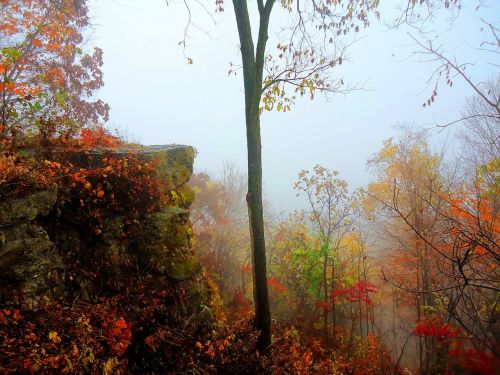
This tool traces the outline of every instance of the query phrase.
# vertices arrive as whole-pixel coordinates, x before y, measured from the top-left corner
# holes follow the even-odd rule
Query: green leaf
[[[11,58],[12,60],[16,60],[20,58],[22,56],[22,52],[17,49],[18,48],[12,47],[4,47],[2,50],[2,54],[7,57]]]
[[[62,90],[61,90],[55,94],[54,98],[58,104],[59,106],[64,107],[65,103],[65,99],[66,100],[68,96],[66,92]]]

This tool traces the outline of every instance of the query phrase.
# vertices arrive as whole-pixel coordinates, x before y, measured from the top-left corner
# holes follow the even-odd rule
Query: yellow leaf
[[[57,332],[55,331],[50,331],[48,336],[51,341],[56,344],[60,342],[61,342],[61,338],[59,337]]]
[[[105,363],[103,367],[103,370],[104,374],[109,375],[107,374],[112,374],[115,366],[118,365],[118,359],[115,357],[111,357],[113,358],[109,358]]]

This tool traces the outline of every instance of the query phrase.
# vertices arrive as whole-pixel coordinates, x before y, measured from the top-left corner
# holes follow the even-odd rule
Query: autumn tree
[[[247,0],[232,0],[236,20],[240,46],[244,86],[248,163],[248,192],[246,196],[249,217],[254,284],[255,324],[261,332],[258,348],[263,351],[271,344],[271,317],[268,298],[266,254],[262,200],[262,167],[260,117],[263,110],[289,111],[297,96],[308,95],[312,98],[316,92],[331,92],[348,91],[340,77],[332,75],[346,57],[345,52],[347,43],[345,37],[349,34],[369,25],[369,15],[378,6],[379,0],[343,1],[292,1],[258,0],[255,4],[257,8],[255,12],[250,12]],[[274,49],[268,47],[268,41],[272,14],[279,14],[286,23],[278,30],[279,36]],[[223,11],[226,4],[223,0],[215,0],[216,11]],[[189,15],[191,15],[190,2],[185,2]],[[199,2],[192,2],[203,7]]]
[[[488,185],[477,179],[455,192],[442,195],[443,204],[438,207],[433,206],[442,218],[443,235],[431,240],[422,233],[418,233],[441,258],[446,279],[435,293],[446,303],[445,312],[468,335],[474,348],[480,351],[487,351],[500,358],[498,350],[500,331],[498,327],[499,314],[498,309],[498,299],[500,276],[498,265],[500,261],[500,224],[497,192],[490,190]]]
[[[330,298],[332,306],[336,305],[339,324],[343,324],[348,337],[348,347],[350,351],[356,334],[361,338],[365,337],[374,332],[374,301],[373,299],[379,290],[373,282],[378,273],[378,269],[374,268],[374,260],[368,256],[368,249],[366,237],[361,231],[354,229],[342,237],[340,247],[342,251],[338,255],[338,267],[337,278],[335,287],[330,292]]]
[[[329,316],[327,307],[331,304],[332,326],[334,332],[336,323],[335,300],[330,298],[330,291],[335,288],[338,277],[338,251],[345,236],[352,227],[354,215],[355,200],[348,190],[347,182],[337,177],[338,171],[331,171],[317,164],[312,171],[306,170],[299,172],[298,179],[294,186],[297,194],[306,198],[308,206],[306,213],[319,239],[319,248],[315,251],[321,259],[322,267],[322,288],[324,308],[323,313],[325,340],[329,342]]]
[[[81,128],[107,120],[109,107],[100,100],[91,100],[92,93],[103,85],[102,74],[102,51],[96,47],[92,53],[83,52],[84,34],[89,25],[88,10],[85,2],[68,0],[59,1],[47,0],[36,1],[28,0],[13,0],[0,2],[0,138],[4,145],[20,143],[22,138],[37,135],[41,137],[41,142],[46,144],[51,137],[59,135],[72,136]]]
[[[278,281],[283,287],[280,291],[275,282],[275,301],[271,298],[274,315],[276,319],[293,321],[299,326],[298,321],[305,319],[306,324],[311,321],[315,307],[314,303],[318,294],[316,269],[310,267],[305,256],[314,240],[310,234],[304,216],[299,211],[280,218],[275,221],[267,232],[268,256],[270,271],[270,277]]]
[[[241,269],[248,257],[249,243],[245,210],[244,192],[246,191],[246,177],[233,163],[225,162],[217,175],[212,176],[204,172],[194,173],[190,180],[190,184],[196,194],[196,198],[190,209],[194,231],[195,247],[203,263],[211,273],[212,278],[217,282],[222,299],[227,303],[239,287],[240,283]]]
[[[424,319],[436,306],[435,296],[431,291],[438,282],[439,271],[433,266],[432,250],[427,242],[422,240],[418,233],[424,233],[429,238],[433,238],[437,230],[439,215],[431,208],[430,203],[438,205],[440,201],[435,191],[444,184],[441,174],[441,156],[431,153],[424,134],[406,131],[399,140],[388,139],[383,148],[369,161],[369,165],[377,174],[377,180],[369,185],[367,190],[368,198],[365,202],[368,216],[379,225],[378,230],[389,244],[395,248],[385,262],[392,266],[383,268],[385,278],[407,289],[416,289],[422,292],[406,294],[408,304],[415,309],[414,319],[419,320]],[[431,359],[429,357],[429,342],[422,338],[418,338],[418,356],[420,369],[424,369],[428,372]]]
[[[278,221],[268,232],[268,245],[270,276],[268,281],[274,317],[277,322],[290,322],[305,336],[325,349],[333,348],[345,358],[347,362],[367,372],[370,365],[369,357],[382,352],[376,341],[379,330],[375,327],[374,310],[379,288],[374,283],[378,269],[374,265],[374,259],[368,256],[367,237],[354,227],[359,223],[356,219],[352,196],[348,192],[346,183],[337,177],[336,173],[318,165],[312,171],[302,171],[296,184],[299,195],[311,202],[306,210],[297,211]]]
[[[383,267],[384,278],[397,292],[407,307],[415,307],[414,318],[418,323],[413,332],[417,337],[419,371],[423,373],[443,371],[445,351],[442,342],[444,337],[456,337],[459,331],[464,332],[467,338],[464,344],[478,351],[487,358],[491,356],[498,357],[498,332],[496,328],[498,297],[498,205],[497,192],[487,180],[478,179],[474,173],[468,181],[456,184],[444,173],[441,157],[431,152],[423,136],[408,131],[397,143],[391,140],[385,143],[384,148],[371,160],[370,165],[378,171],[378,180],[369,185],[366,206],[371,219],[378,223],[387,243],[394,247],[383,261],[391,267]]]

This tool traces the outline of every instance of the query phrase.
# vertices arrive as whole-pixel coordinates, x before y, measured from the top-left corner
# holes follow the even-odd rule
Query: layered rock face
[[[61,259],[43,227],[32,223],[38,217],[48,215],[57,199],[57,191],[53,190],[35,191],[23,197],[0,203],[0,302],[5,303],[9,301],[17,302],[21,300],[30,307],[36,306],[40,301],[48,301],[61,296],[61,275],[64,269]]]
[[[155,160],[158,176],[165,181],[174,194],[184,197],[177,206],[167,206],[144,217],[133,237],[123,241],[124,221],[121,216],[107,217],[102,233],[94,238],[90,238],[76,226],[51,227],[51,223],[57,216],[53,209],[57,199],[57,192],[50,190],[37,191],[22,198],[7,202],[0,202],[0,271],[1,303],[8,303],[20,300],[36,307],[41,301],[61,298],[69,289],[81,299],[91,301],[98,298],[101,291],[99,283],[90,276],[96,264],[106,265],[106,274],[108,278],[124,276],[121,265],[124,258],[131,259],[138,268],[148,274],[148,282],[159,288],[165,284],[182,287],[186,292],[186,313],[196,312],[207,297],[202,268],[197,261],[192,248],[188,208],[194,196],[187,183],[192,173],[194,157],[194,148],[187,146],[151,146],[137,151],[137,155],[146,161]],[[98,165],[104,156],[99,153],[77,154],[71,162],[86,168]],[[69,259],[85,270],[76,276],[66,267]],[[105,157],[121,158],[127,156],[127,150],[119,150]]]

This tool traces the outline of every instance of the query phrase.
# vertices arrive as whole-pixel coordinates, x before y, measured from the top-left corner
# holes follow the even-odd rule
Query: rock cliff
[[[19,303],[30,308],[36,308],[41,303],[69,297],[82,300],[96,301],[113,279],[123,277],[124,261],[134,265],[142,275],[147,275],[148,283],[157,287],[164,285],[177,286],[186,291],[185,314],[199,311],[208,294],[204,281],[202,267],[197,261],[192,248],[191,230],[188,210],[194,196],[187,183],[191,175],[195,153],[193,148],[188,146],[151,146],[134,151],[135,155],[145,161],[155,160],[156,173],[166,184],[177,199],[175,204],[165,205],[156,211],[142,215],[136,231],[132,235],[125,233],[124,218],[118,215],[106,217],[102,232],[95,236],[91,236],[68,217],[71,213],[64,215],[64,202],[58,201],[58,190],[35,190],[21,197],[0,203],[0,305]],[[86,168],[91,168],[101,164],[104,157],[123,158],[130,154],[128,150],[118,150],[106,154],[95,152],[76,154],[71,157],[72,164]],[[100,276],[96,276],[98,268]]]

